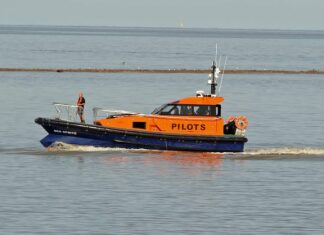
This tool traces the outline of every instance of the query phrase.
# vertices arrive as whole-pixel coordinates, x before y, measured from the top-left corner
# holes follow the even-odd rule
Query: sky
[[[317,30],[324,30],[324,0],[0,0],[0,25],[60,25],[93,26],[114,26],[137,27],[177,27],[200,28],[220,28],[259,29],[294,29]]]

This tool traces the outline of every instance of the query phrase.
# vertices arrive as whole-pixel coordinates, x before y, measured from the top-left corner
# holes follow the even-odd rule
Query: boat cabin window
[[[152,114],[165,115],[171,115],[190,116],[221,116],[221,105],[196,105],[170,104],[166,104],[155,110],[154,110]]]
[[[133,128],[144,129],[146,129],[146,122],[133,122]]]

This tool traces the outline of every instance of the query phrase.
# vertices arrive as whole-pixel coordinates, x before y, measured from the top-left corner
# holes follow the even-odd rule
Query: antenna
[[[215,57],[214,61],[216,62],[216,68],[217,66],[217,60],[218,46],[216,42],[215,51]]]
[[[212,73],[208,76],[212,79],[208,80],[208,84],[212,85],[211,86],[211,95],[216,97],[220,90],[218,88],[218,92],[217,91],[216,93],[217,82],[220,77],[219,75],[221,72],[220,67],[219,67],[221,63],[221,55],[218,59],[218,49],[217,44],[216,42],[215,54],[215,58],[212,64]],[[223,70],[223,74],[221,78],[221,80],[224,74],[224,71]],[[225,62],[226,64],[226,59]],[[224,68],[225,70],[225,65]]]
[[[221,77],[220,82],[220,84],[218,90],[218,94],[220,94],[222,84],[225,70],[226,67],[227,57],[226,55],[224,65]]]

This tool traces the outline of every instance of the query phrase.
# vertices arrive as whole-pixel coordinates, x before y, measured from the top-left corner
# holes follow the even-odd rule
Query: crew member
[[[77,105],[78,107],[77,112],[80,118],[81,123],[85,123],[84,117],[83,112],[84,114],[85,98],[83,97],[83,93],[81,92],[80,91],[79,96],[77,101]]]

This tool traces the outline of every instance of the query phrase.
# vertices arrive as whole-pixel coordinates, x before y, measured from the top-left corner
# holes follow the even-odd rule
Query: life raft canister
[[[247,128],[248,124],[248,120],[246,116],[240,116],[236,118],[235,119],[235,125],[238,129],[243,130]]]

